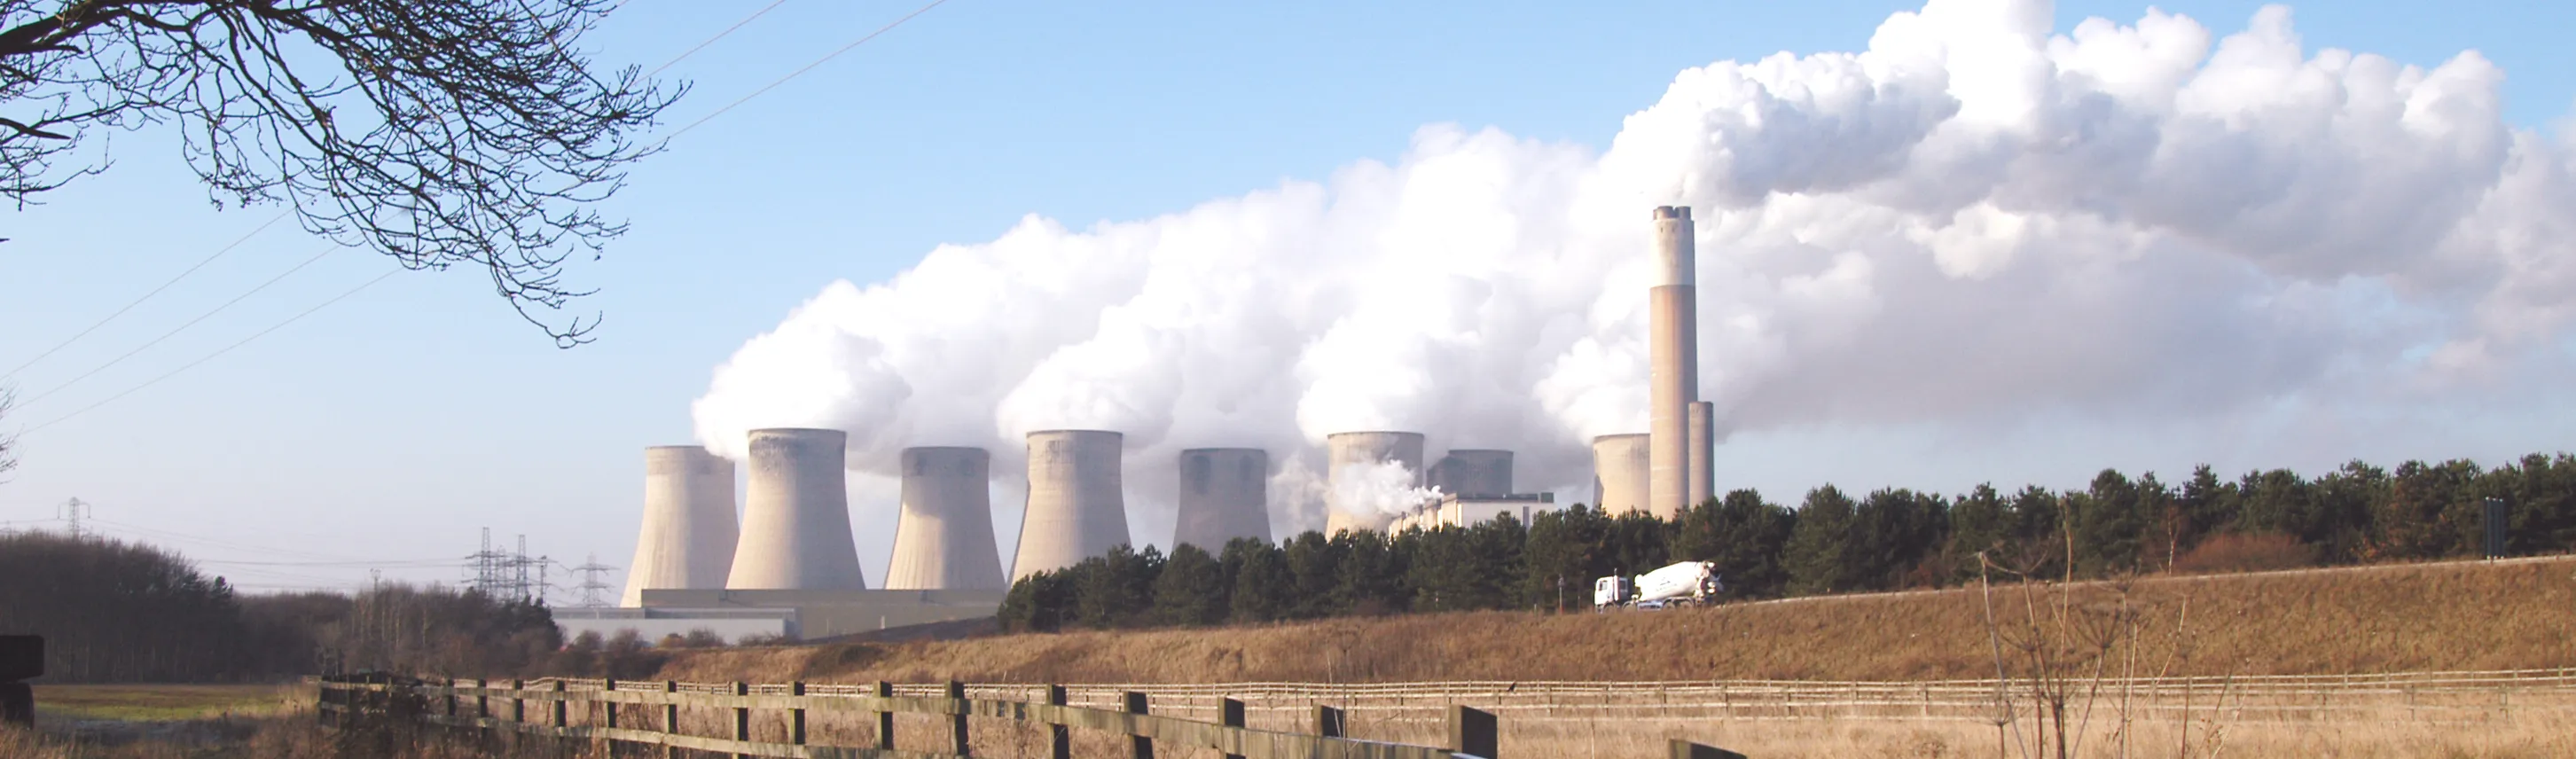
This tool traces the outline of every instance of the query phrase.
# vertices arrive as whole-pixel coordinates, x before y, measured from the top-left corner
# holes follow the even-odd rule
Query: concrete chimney
[[[1653,514],[1669,519],[1677,517],[1685,506],[1689,491],[1688,405],[1696,399],[1697,382],[1695,280],[1695,246],[1689,207],[1663,206],[1653,211],[1657,282],[1650,292],[1651,471],[1647,503]]]
[[[1474,449],[1452,449],[1429,468],[1428,483],[1445,494],[1471,496],[1499,496],[1513,493],[1513,452],[1506,450]]]
[[[1715,495],[1713,479],[1713,402],[1695,401],[1688,405],[1687,433],[1688,451],[1688,507],[1695,508]]]
[[[845,479],[846,433],[838,430],[780,428],[751,430],[748,434],[749,479],[741,533],[726,589],[866,589],[856,554],[848,512]]]
[[[1220,553],[1226,543],[1236,538],[1253,538],[1268,542],[1271,538],[1267,506],[1266,483],[1270,472],[1266,451],[1241,448],[1202,448],[1183,450],[1179,456],[1178,514],[1173,545],[1192,544],[1212,554]]]
[[[1592,444],[1595,466],[1596,508],[1603,513],[1614,515],[1646,510],[1651,467],[1650,435],[1633,433],[1595,437]]]
[[[990,513],[990,455],[985,449],[966,447],[914,447],[901,451],[901,508],[892,555],[884,588],[905,590],[1006,589]]]
[[[620,606],[638,607],[644,589],[713,589],[724,587],[739,537],[735,506],[735,464],[698,446],[660,446],[645,449],[644,513]]]
[[[1419,488],[1423,486],[1425,449],[1425,439],[1421,433],[1380,431],[1335,433],[1327,436],[1328,523],[1324,532],[1328,536],[1339,532],[1360,529],[1384,531],[1396,516],[1366,504],[1342,504],[1340,495],[1347,485],[1346,476],[1355,472],[1355,467],[1393,462],[1402,464],[1411,477],[1406,487]]]
[[[1029,491],[1018,548],[1011,575],[1013,581],[1032,574],[1069,567],[1089,557],[1105,555],[1113,546],[1131,543],[1123,501],[1122,456],[1123,435],[1117,432],[1082,430],[1037,431],[1027,434]]]

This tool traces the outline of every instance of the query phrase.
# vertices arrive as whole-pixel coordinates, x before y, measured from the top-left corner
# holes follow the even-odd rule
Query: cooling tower
[[[734,503],[735,473],[733,462],[713,455],[700,446],[664,446],[645,449],[644,513],[620,606],[639,607],[643,589],[711,589],[724,587],[739,536]]]
[[[1355,484],[1345,481],[1348,475],[1355,473],[1352,467],[1390,462],[1400,463],[1411,476],[1405,487],[1418,488],[1423,485],[1425,447],[1423,435],[1418,432],[1338,432],[1327,436],[1328,490],[1326,495],[1328,518],[1325,535],[1358,529],[1384,531],[1396,516],[1373,504],[1342,504],[1342,492]]]
[[[846,433],[836,429],[754,429],[747,434],[749,479],[740,538],[726,589],[866,589],[856,555],[848,512],[845,485]]]
[[[1428,483],[1445,494],[1467,496],[1499,496],[1512,494],[1513,452],[1505,450],[1452,449],[1429,468]]]
[[[1606,514],[1616,515],[1645,509],[1651,468],[1650,436],[1645,434],[1620,434],[1596,437],[1593,441],[1596,478],[1595,507]]]
[[[1070,566],[1086,558],[1106,554],[1113,546],[1130,543],[1122,490],[1121,460],[1123,435],[1117,432],[1077,430],[1038,431],[1027,434],[1029,494],[1011,579]]]
[[[1232,539],[1246,537],[1270,541],[1266,486],[1269,471],[1267,452],[1257,449],[1227,448],[1184,449],[1179,458],[1178,515],[1173,545],[1190,544],[1216,554]]]
[[[1688,405],[1696,399],[1697,382],[1694,247],[1693,225],[1688,207],[1667,206],[1654,209],[1657,283],[1650,292],[1651,475],[1647,503],[1655,515],[1674,519],[1683,510],[1689,491]]]
[[[967,447],[914,447],[901,451],[901,510],[884,588],[908,590],[1006,589],[989,509],[990,456],[984,449]]]
[[[1713,402],[1695,401],[1688,405],[1687,429],[1688,505],[1694,509],[1715,495],[1713,479]]]

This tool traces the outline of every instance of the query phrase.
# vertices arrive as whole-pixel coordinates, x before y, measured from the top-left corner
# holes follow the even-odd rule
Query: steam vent
[[[1428,485],[1439,489],[1443,494],[1475,497],[1508,495],[1513,493],[1513,452],[1506,450],[1474,449],[1452,449],[1428,469]]]
[[[734,503],[735,469],[733,462],[714,455],[700,446],[664,446],[645,449],[644,509],[634,557],[620,606],[640,607],[643,589],[698,589],[724,587],[739,536]]]
[[[1271,538],[1267,506],[1268,455],[1263,450],[1240,448],[1205,448],[1184,450],[1179,455],[1178,515],[1173,545],[1192,544],[1213,554],[1222,552],[1224,544],[1236,538],[1252,538],[1268,542]]]
[[[1689,498],[1690,450],[1688,431],[1689,404],[1697,400],[1695,253],[1693,225],[1689,207],[1663,206],[1653,211],[1657,283],[1650,291],[1650,330],[1651,474],[1647,503],[1653,514],[1669,519],[1679,516]]]
[[[1085,430],[1055,430],[1027,434],[1029,494],[1017,554],[1011,570],[1013,581],[1031,574],[1068,567],[1088,557],[1105,555],[1112,547],[1130,542],[1122,489],[1122,433]]]
[[[914,447],[901,452],[901,509],[885,589],[905,590],[1006,589],[989,508],[990,456],[985,449],[968,447]]]
[[[749,480],[741,533],[725,588],[737,590],[764,589],[865,589],[866,585],[857,560],[848,513],[845,480],[846,433],[836,430],[779,428],[751,430],[748,434]]]
[[[1422,433],[1375,431],[1338,433],[1327,436],[1328,491],[1326,495],[1328,517],[1325,535],[1356,529],[1385,530],[1395,517],[1372,504],[1343,504],[1341,500],[1345,491],[1355,486],[1345,478],[1355,473],[1354,467],[1393,462],[1401,464],[1412,479],[1403,485],[1413,488],[1423,487],[1425,443]]]
[[[1620,434],[1596,437],[1593,442],[1595,473],[1596,508],[1607,514],[1616,515],[1645,509],[1650,468],[1649,434]]]

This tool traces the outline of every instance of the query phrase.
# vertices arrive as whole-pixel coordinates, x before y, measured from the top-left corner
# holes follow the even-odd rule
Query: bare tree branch
[[[562,282],[563,265],[573,254],[598,252],[628,226],[602,218],[593,207],[623,187],[628,166],[663,147],[640,137],[686,87],[661,88],[632,67],[597,71],[578,45],[613,6],[611,0],[0,0],[0,195],[23,206],[74,179],[107,169],[107,150],[87,140],[99,128],[173,123],[184,137],[184,158],[220,206],[287,202],[309,232],[390,255],[411,269],[484,268],[498,293],[563,346],[585,342],[597,319],[561,315],[585,291]]]

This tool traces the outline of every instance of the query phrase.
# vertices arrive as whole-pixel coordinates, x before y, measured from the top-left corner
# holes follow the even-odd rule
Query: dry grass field
[[[2576,556],[2497,563],[2454,563],[2223,576],[2152,578],[2066,587],[1996,585],[1989,599],[1975,589],[1803,599],[1674,611],[1555,615],[1521,612],[1432,614],[1227,628],[1013,635],[946,641],[695,651],[672,660],[656,678],[689,681],[933,682],[940,681],[1046,683],[1404,682],[1458,680],[1914,680],[1994,677],[1998,641],[2074,645],[2104,623],[2119,625],[2110,674],[2227,676],[2544,668],[2576,665]],[[1996,635],[1985,621],[1991,604]]]

